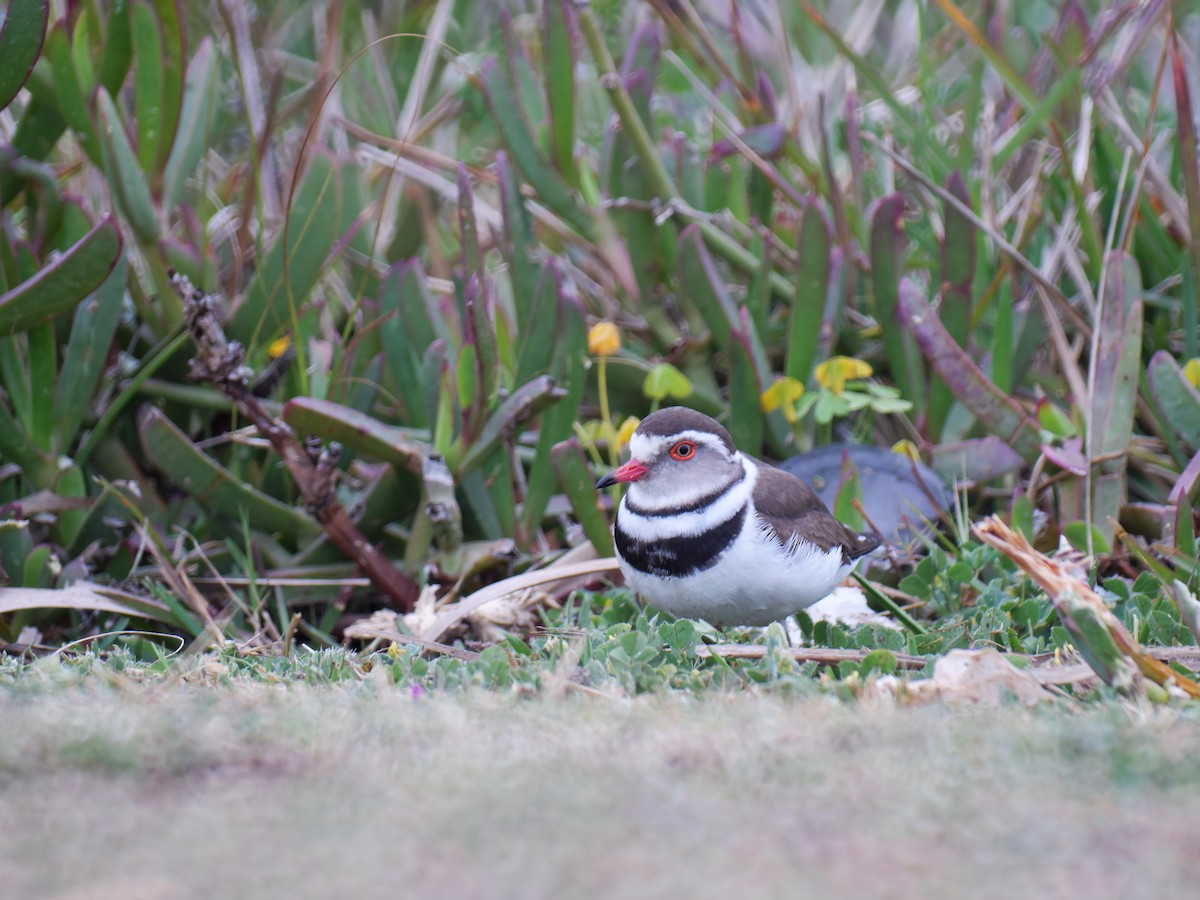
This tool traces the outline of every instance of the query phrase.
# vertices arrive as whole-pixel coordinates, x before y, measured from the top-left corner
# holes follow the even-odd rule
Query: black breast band
[[[635,538],[623,529],[618,515],[614,531],[615,542],[618,553],[627,564],[641,572],[661,577],[678,577],[690,575],[711,568],[734,542],[742,531],[748,506],[744,504],[732,517],[708,530],[695,535],[682,535],[649,542]]]

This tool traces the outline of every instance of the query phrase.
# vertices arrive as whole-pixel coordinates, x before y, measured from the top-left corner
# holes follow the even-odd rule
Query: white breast
[[[646,574],[621,563],[627,584],[655,606],[673,616],[703,619],[719,627],[738,625],[762,626],[785,618],[825,597],[846,577],[852,566],[844,564],[841,547],[824,552],[812,544],[795,539],[785,548],[760,524],[750,498],[745,528],[716,565],[688,576],[667,578]],[[747,466],[746,493],[751,497],[758,468],[752,463]]]

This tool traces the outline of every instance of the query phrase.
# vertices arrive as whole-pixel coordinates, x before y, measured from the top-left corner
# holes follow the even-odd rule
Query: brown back
[[[835,518],[810,486],[789,473],[759,461],[759,472],[754,491],[754,503],[759,514],[774,531],[781,542],[786,543],[794,533],[800,532],[804,539],[825,551],[838,547],[842,548],[844,559],[848,562],[867,554],[880,545],[880,539],[874,535],[860,535],[848,528]]]

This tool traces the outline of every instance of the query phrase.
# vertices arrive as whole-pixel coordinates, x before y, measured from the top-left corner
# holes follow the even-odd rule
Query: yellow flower
[[[780,377],[763,392],[760,399],[763,412],[771,412],[777,409],[781,409],[786,420],[790,423],[794,423],[796,418],[796,403],[804,392],[804,385],[795,378],[787,377]]]
[[[621,347],[619,330],[614,323],[607,321],[601,321],[589,328],[587,341],[589,354],[594,356],[607,357],[616,353]]]
[[[1200,389],[1200,358],[1191,358],[1183,367],[1183,373],[1187,380],[1195,387]]]
[[[289,336],[285,336],[279,338],[272,342],[268,349],[268,357],[273,360],[278,358],[284,354],[289,349],[291,342]]]
[[[909,440],[906,439],[895,442],[890,449],[892,451],[913,461],[920,461],[920,454],[916,444]]]
[[[633,416],[626,418],[618,430],[616,437],[616,443],[618,448],[622,447],[628,443],[637,427],[640,423],[640,419]]]
[[[847,382],[852,380],[871,377],[873,371],[870,365],[864,361],[856,358],[841,356],[835,356],[817,365],[814,374],[815,379],[820,386],[829,390],[835,394],[841,394]]]

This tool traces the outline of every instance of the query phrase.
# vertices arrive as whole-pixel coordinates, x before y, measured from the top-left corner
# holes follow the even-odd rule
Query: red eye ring
[[[671,448],[670,453],[671,457],[677,460],[685,461],[694,457],[697,444],[693,441],[687,440],[683,440],[678,442]]]

